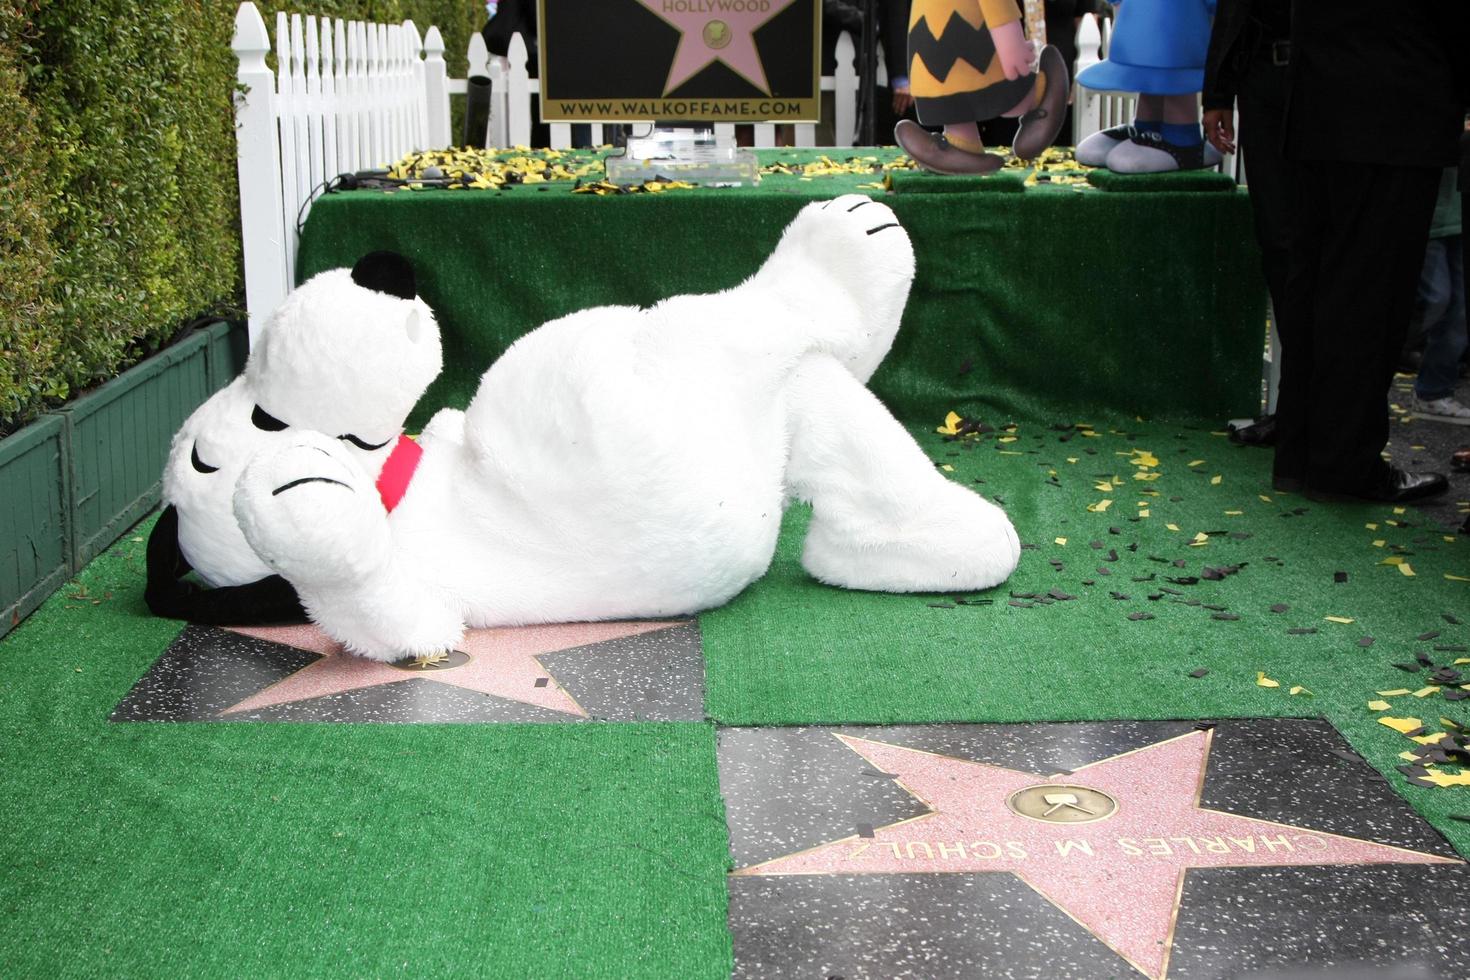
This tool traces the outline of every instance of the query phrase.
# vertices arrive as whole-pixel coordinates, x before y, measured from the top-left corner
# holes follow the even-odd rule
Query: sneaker
[[[1451,396],[1430,400],[1421,399],[1417,394],[1410,394],[1408,409],[1409,413],[1422,419],[1461,425],[1470,425],[1470,409]]]
[[[1128,140],[1134,135],[1135,131],[1131,125],[1122,125],[1090,134],[1079,143],[1075,150],[1075,160],[1083,166],[1105,167],[1108,154],[1120,144]]]
[[[1126,141],[1121,143],[1109,153],[1106,162],[1107,168],[1117,173],[1153,173],[1210,168],[1218,165],[1223,157],[1207,142],[1186,146],[1169,143],[1160,133],[1139,130]]]

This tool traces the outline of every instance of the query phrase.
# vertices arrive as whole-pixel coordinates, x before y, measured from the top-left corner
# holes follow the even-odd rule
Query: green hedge
[[[230,47],[236,3],[203,0],[0,0],[0,435],[62,399],[100,382],[166,343],[188,321],[202,314],[227,312],[239,306],[240,263],[233,110],[236,63]],[[276,9],[388,22],[412,18],[422,31],[436,24],[445,37],[451,74],[462,75],[468,35],[484,21],[483,8],[465,0],[304,0],[303,4],[258,3],[272,28]]]

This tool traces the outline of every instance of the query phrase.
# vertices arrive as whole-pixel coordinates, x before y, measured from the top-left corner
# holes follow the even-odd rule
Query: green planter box
[[[86,395],[0,441],[0,629],[2,637],[60,585],[140,519],[159,501],[162,473],[173,434],[192,411],[212,393],[228,384],[244,365],[247,341],[244,327],[217,321],[195,330],[186,340],[161,352]]]
[[[197,332],[207,337],[207,361],[209,388],[211,393],[227,386],[243,369],[248,353],[248,334],[242,325],[216,321],[199,328]]]
[[[189,414],[211,393],[208,360],[209,336],[197,331],[184,341],[168,348],[63,408],[59,413],[67,419],[70,428],[74,567],[80,569],[158,503],[162,474],[172,436]]]
[[[49,414],[0,441],[0,637],[8,632],[70,576],[72,569],[68,522],[69,508],[66,420]]]

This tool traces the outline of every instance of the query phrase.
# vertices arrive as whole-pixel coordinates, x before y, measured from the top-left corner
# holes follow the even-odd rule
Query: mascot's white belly
[[[901,591],[984,588],[1006,579],[1020,555],[1016,534],[1000,509],[944,477],[864,386],[893,341],[913,274],[912,246],[887,207],[856,195],[804,208],[762,269],[739,288],[711,295],[676,297],[647,310],[619,307],[586,310],[547,324],[518,341],[486,374],[465,413],[442,411],[423,433],[421,459],[401,503],[386,514],[367,473],[331,438],[307,431],[251,460],[235,491],[235,511],[247,540],[267,565],[293,583],[314,620],[354,651],[380,660],[439,650],[457,643],[464,627],[685,614],[725,602],[765,572],[773,555],[784,501],[795,496],[814,505],[802,562],[817,578],[844,587]]]

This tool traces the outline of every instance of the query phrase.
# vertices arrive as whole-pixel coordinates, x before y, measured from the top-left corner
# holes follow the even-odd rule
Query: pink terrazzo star
[[[440,670],[407,671],[391,665],[353,656],[314,625],[279,627],[231,627],[233,632],[321,654],[322,658],[221,713],[226,715],[414,679],[436,682],[585,718],[588,713],[564,690],[537,659],[538,655],[669,628],[682,622],[640,622],[582,623],[529,627],[468,630],[460,649],[471,658],[461,666]]]
[[[935,812],[877,829],[871,839],[854,836],[734,871],[736,875],[919,873],[1004,871],[1015,874],[1152,980],[1166,976],[1185,871],[1192,867],[1462,862],[1452,859],[1199,807],[1212,732],[1201,730],[1094,763],[1067,775],[1051,778],[844,735],[835,736],[881,771],[895,774],[901,786]],[[1007,800],[1026,789],[1068,822],[1056,823],[1012,811]]]
[[[722,61],[768,96],[770,90],[753,37],[753,32],[790,5],[793,0],[637,0],[645,7],[682,33],[664,90],[665,95],[716,60]]]

